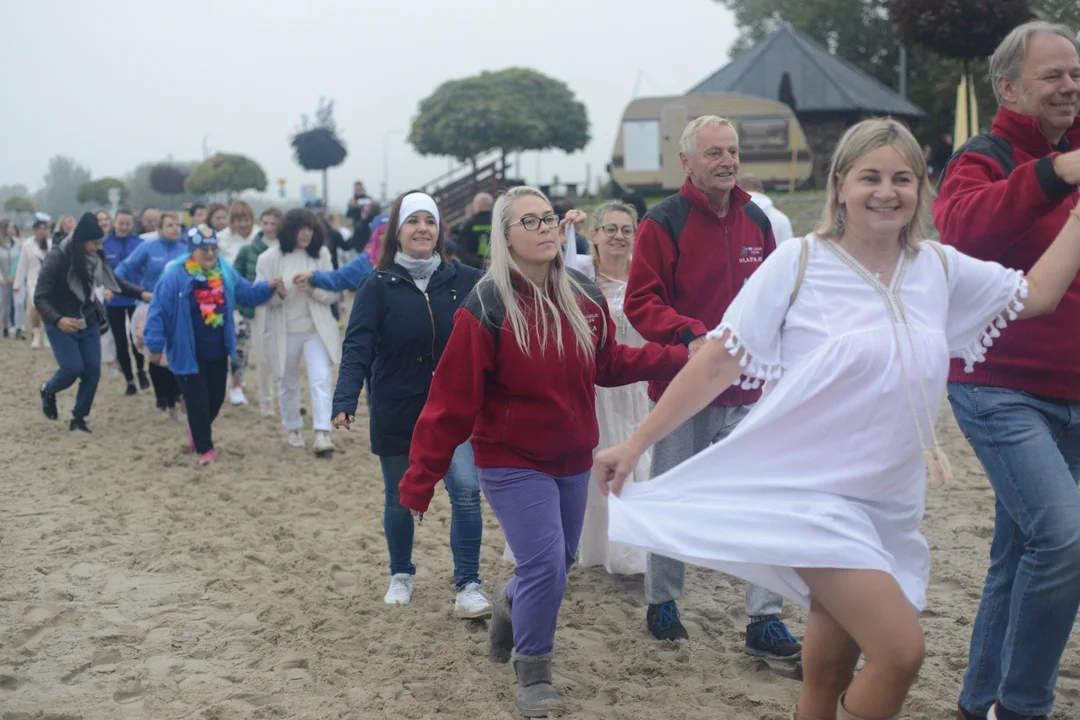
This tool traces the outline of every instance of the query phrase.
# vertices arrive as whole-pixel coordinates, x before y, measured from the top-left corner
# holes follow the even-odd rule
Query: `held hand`
[[[280,297],[285,298],[286,292],[283,279],[279,276],[268,281],[269,287],[275,290]]]
[[[78,320],[74,318],[62,317],[57,321],[57,327],[62,331],[69,334],[72,334],[80,329]]]
[[[293,284],[298,285],[311,284],[313,277],[313,272],[302,272],[297,274],[293,276]]]
[[[640,452],[635,451],[627,442],[598,453],[594,463],[594,472],[598,486],[605,496],[613,493],[616,497],[620,495],[626,480],[635,469],[640,459]]]
[[[580,235],[585,223],[587,219],[587,214],[583,211],[577,209],[573,209],[568,211],[563,219],[560,223],[559,229],[561,234],[565,235],[566,225],[573,223],[576,233]]]
[[[350,430],[354,417],[340,411],[333,419],[332,422],[333,428]]]
[[[103,295],[105,302],[110,302],[114,299],[114,295],[111,290],[106,289],[103,293]]]
[[[689,357],[691,358],[704,347],[707,341],[707,336],[699,336],[692,341],[688,346]]]
[[[164,364],[162,360],[162,353],[150,353],[149,358],[150,362],[156,365],[164,367]]]
[[[1061,180],[1072,185],[1080,185],[1080,149],[1058,155],[1054,158],[1053,167],[1056,173]]]
[[[150,291],[143,291],[140,297],[143,301],[148,303],[152,301],[153,295]]]

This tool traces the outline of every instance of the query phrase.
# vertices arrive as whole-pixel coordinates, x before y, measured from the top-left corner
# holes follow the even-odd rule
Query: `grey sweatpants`
[[[656,477],[670,470],[714,443],[727,437],[747,414],[751,406],[724,407],[720,406],[709,406],[687,421],[653,447],[651,477]],[[680,599],[683,593],[685,578],[685,565],[680,561],[649,553],[646,560],[645,591],[646,601],[652,605]],[[768,590],[748,583],[746,591],[746,612],[748,617],[779,615],[782,609],[783,597]]]

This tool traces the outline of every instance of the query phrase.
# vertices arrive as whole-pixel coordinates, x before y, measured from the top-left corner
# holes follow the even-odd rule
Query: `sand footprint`
[[[305,681],[310,679],[309,664],[307,659],[302,657],[294,656],[284,660],[277,666],[278,673],[285,681]]]
[[[346,571],[340,566],[336,564],[330,568],[332,583],[330,588],[339,594],[345,596],[352,596],[359,593],[359,578],[357,574]]]

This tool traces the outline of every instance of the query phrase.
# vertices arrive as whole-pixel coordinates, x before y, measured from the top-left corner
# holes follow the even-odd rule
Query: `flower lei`
[[[226,306],[225,289],[221,271],[219,265],[206,274],[195,257],[189,257],[184,263],[185,270],[198,281],[207,283],[205,288],[196,288],[194,292],[196,302],[206,325],[214,328],[221,327],[224,322],[224,311]]]

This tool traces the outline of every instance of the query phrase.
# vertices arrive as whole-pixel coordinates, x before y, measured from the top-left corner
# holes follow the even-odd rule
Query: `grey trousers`
[[[668,436],[656,444],[653,450],[651,476],[656,477],[666,472],[730,434],[749,411],[751,406],[722,407],[709,406],[681,425]],[[645,595],[648,604],[657,604],[680,599],[683,593],[685,578],[685,565],[680,561],[649,553],[646,560]],[[779,615],[782,609],[783,597],[768,590],[748,583],[746,591],[746,613],[748,617]]]

